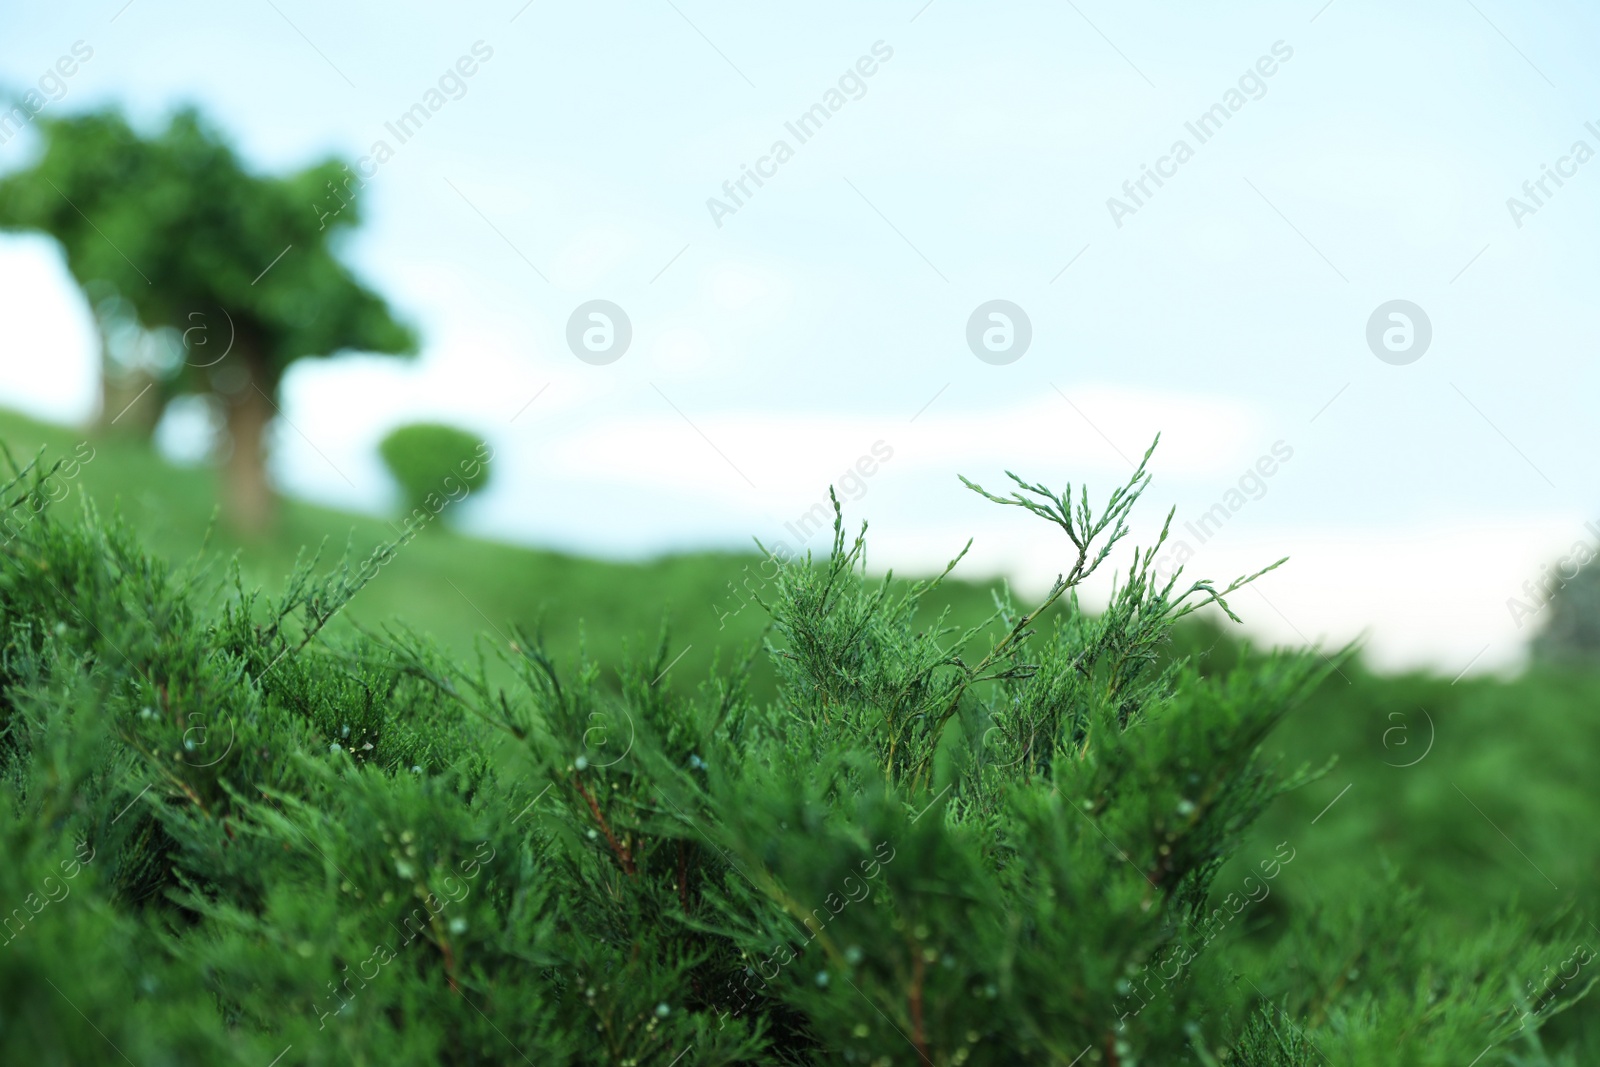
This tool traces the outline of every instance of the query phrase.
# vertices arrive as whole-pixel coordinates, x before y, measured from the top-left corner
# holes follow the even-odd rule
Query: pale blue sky
[[[288,492],[378,510],[388,492],[372,446],[388,427],[426,415],[461,421],[490,437],[502,457],[497,487],[470,505],[475,527],[498,536],[615,557],[775,537],[879,440],[891,450],[850,512],[873,520],[877,563],[930,567],[975,534],[972,574],[1007,572],[1036,587],[1063,565],[1057,540],[960,489],[955,473],[998,484],[1002,468],[1107,491],[1158,428],[1166,434],[1146,512],[1195,520],[1280,440],[1293,455],[1194,557],[1192,570],[1223,578],[1288,553],[1295,562],[1239,605],[1259,631],[1277,638],[1340,638],[1368,628],[1379,661],[1477,669],[1512,662],[1523,639],[1504,603],[1600,511],[1600,478],[1582,441],[1600,381],[1590,342],[1600,160],[1588,162],[1518,228],[1505,202],[1589,133],[1600,99],[1584,47],[1600,27],[1581,6],[1474,2],[1233,4],[1218,12],[1176,4],[818,3],[781,11],[707,0],[376,5],[253,0],[223,12],[201,3],[113,2],[0,8],[0,82],[22,89],[80,40],[95,49],[52,110],[120,102],[152,124],[180,101],[197,100],[261,169],[293,169],[332,151],[360,157],[381,137],[397,150],[369,183],[369,223],[349,247],[351,261],[423,327],[425,355],[411,366],[359,357],[303,366],[287,383],[275,468]],[[0,240],[0,401],[66,421],[92,412],[94,356],[80,304],[46,241]],[[1432,320],[1432,347],[1414,364],[1389,366],[1366,347],[1367,317],[1392,298],[1416,302]],[[967,316],[997,297],[1020,304],[1032,321],[1032,347],[1008,366],[980,362],[966,346]],[[591,367],[565,347],[567,317],[598,297],[625,308],[635,335],[622,359]],[[404,146],[384,130],[480,40],[493,55]],[[816,135],[800,145],[784,130],[880,42],[893,53]],[[785,137],[795,154],[719,229],[705,203]],[[1119,229],[1106,203],[1182,137],[1195,152]],[[1185,131],[1281,41],[1273,75],[1204,145]],[[0,147],[0,169],[20,165],[37,146],[25,136]]]

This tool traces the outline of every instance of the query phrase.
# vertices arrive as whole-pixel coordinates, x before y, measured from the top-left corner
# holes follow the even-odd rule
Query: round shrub
[[[491,450],[487,444],[470,432],[443,424],[419,423],[399,427],[388,434],[380,443],[379,452],[400,489],[407,513],[423,512],[428,515],[438,515],[451,502],[458,501],[484,485],[488,481]]]

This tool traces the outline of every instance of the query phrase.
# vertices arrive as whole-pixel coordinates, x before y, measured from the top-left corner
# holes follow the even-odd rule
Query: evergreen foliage
[[[367,564],[303,562],[278,598],[246,590],[235,569],[203,558],[176,570],[148,558],[118,521],[56,521],[50,471],[30,463],[3,486],[3,506],[32,516],[0,550],[0,955],[0,1062],[180,1064],[1003,1064],[1464,1065],[1573,1063],[1540,1049],[1539,1027],[1587,987],[1523,996],[1523,979],[1568,954],[1574,931],[1508,916],[1462,938],[1386,875],[1303,910],[1265,947],[1222,936],[1301,855],[1292,838],[1259,855],[1239,853],[1243,836],[1274,798],[1314,777],[1264,755],[1265,737],[1338,662],[1307,654],[1252,655],[1212,676],[1160,655],[1175,620],[1242,587],[1153,580],[1154,548],[1137,551],[1103,614],[1081,611],[1075,592],[1127,534],[1126,516],[1148,483],[1143,467],[1097,511],[1087,496],[1022,482],[1007,499],[1062,529],[1066,569],[1039,606],[995,605],[1005,629],[981,659],[963,656],[963,635],[919,610],[938,579],[905,587],[863,575],[864,535],[848,537],[838,510],[828,557],[780,563],[763,591],[781,689],[775,701],[751,699],[746,662],[722,667],[689,696],[659,684],[675,662],[668,638],[614,673],[591,662],[560,666],[523,632],[484,640],[476,663],[455,663],[407,628],[335,639],[321,631],[375,573]],[[489,657],[503,659],[518,683],[501,687]],[[1220,881],[1230,859],[1250,873]]]

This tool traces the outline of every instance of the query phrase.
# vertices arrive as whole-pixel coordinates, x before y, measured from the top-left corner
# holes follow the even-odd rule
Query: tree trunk
[[[118,433],[146,442],[152,438],[162,415],[164,398],[162,386],[150,375],[142,371],[128,369],[112,360],[105,351],[106,342],[102,333],[101,407],[96,418],[95,429],[103,435]]]
[[[243,370],[242,383],[232,394],[220,397],[225,404],[229,449],[223,468],[225,505],[228,518],[237,532],[246,537],[257,537],[269,531],[275,515],[275,498],[267,475],[265,437],[267,428],[276,411],[272,397],[275,387],[258,348],[241,337],[236,346],[237,366]]]

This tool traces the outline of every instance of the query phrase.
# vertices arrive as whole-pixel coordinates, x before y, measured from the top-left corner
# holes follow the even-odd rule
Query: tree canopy
[[[142,136],[115,108],[73,116],[37,119],[45,148],[35,164],[0,179],[0,229],[44,231],[60,241],[68,268],[86,293],[113,293],[145,330],[179,330],[189,342],[184,358],[156,371],[159,402],[181,392],[212,393],[226,402],[231,443],[228,477],[235,519],[245,528],[260,528],[271,515],[262,436],[275,410],[274,396],[285,371],[297,359],[354,351],[411,355],[417,348],[417,335],[336,256],[337,237],[361,221],[357,180],[346,163],[334,157],[282,178],[250,172],[221,134],[192,109],[179,110],[154,136]]]

